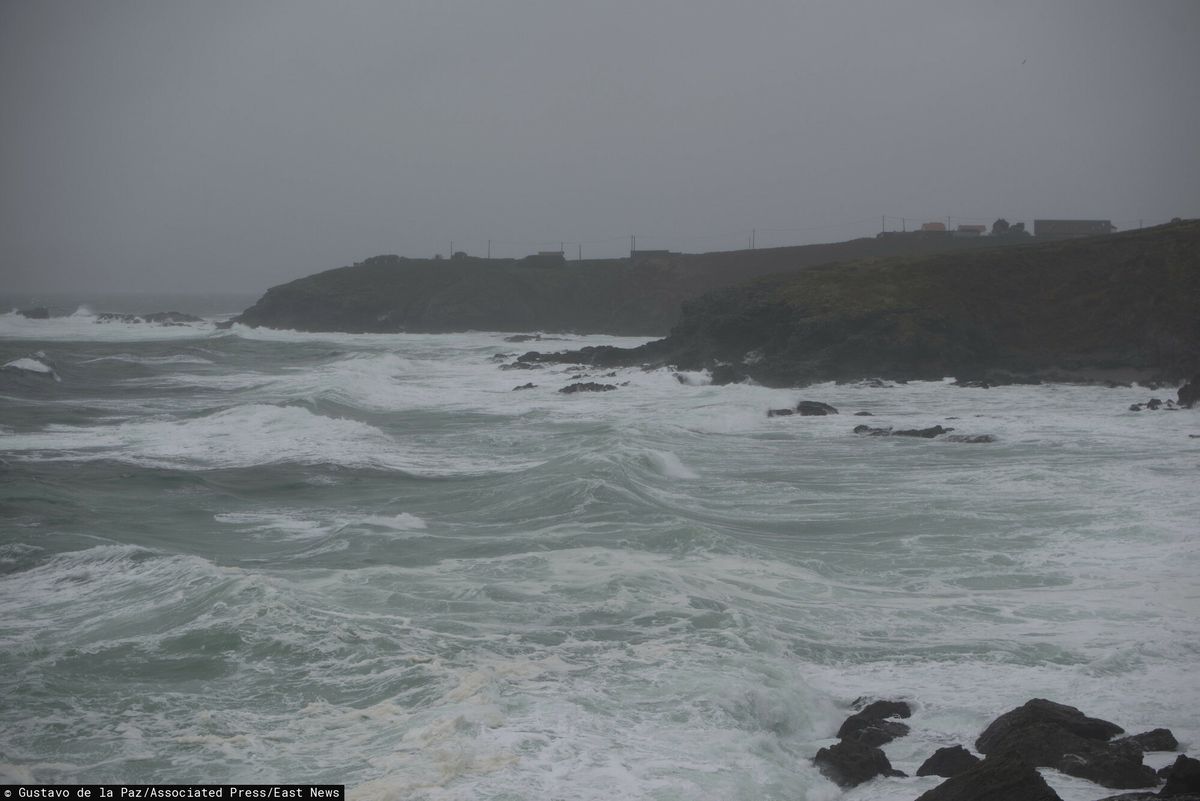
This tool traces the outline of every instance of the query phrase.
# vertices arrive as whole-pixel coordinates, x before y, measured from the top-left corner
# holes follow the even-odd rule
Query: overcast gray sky
[[[880,215],[965,222],[1079,216],[1111,219],[1123,228],[1200,211],[1200,2],[778,2],[495,0],[278,0],[0,0],[0,290],[250,291],[382,253],[424,257],[456,247],[481,256],[490,237],[496,256],[518,256],[565,241],[592,257],[622,255],[636,232],[639,247],[700,251],[743,248],[752,227],[761,246],[840,240],[878,232]]]

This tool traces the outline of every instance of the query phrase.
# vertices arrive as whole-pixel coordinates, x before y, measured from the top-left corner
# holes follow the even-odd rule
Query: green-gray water
[[[840,795],[808,762],[832,737],[850,699],[866,693],[914,702],[913,733],[886,746],[893,763],[909,773],[938,746],[971,742],[988,719],[1037,695],[1072,704],[1136,731],[1167,725],[1186,743],[1197,736],[1200,589],[1195,496],[1200,455],[1197,412],[1127,412],[1150,390],[1060,386],[965,389],[938,382],[883,388],[825,385],[799,390],[705,386],[703,376],[632,370],[584,378],[566,368],[502,371],[492,356],[529,349],[497,334],[353,336],[96,322],[85,315],[41,321],[1,315],[0,413],[0,775],[12,782],[300,781],[346,783],[356,799],[831,799]],[[956,433],[996,435],[990,445],[852,435],[854,424],[956,427]],[[914,798],[937,779],[886,779],[854,790],[847,798]],[[840,416],[767,419],[765,411],[807,398],[837,405]],[[1095,786],[1047,772],[1065,800],[1097,798]],[[576,379],[621,385],[603,394],[556,392]],[[623,341],[596,337],[531,343],[541,349]]]

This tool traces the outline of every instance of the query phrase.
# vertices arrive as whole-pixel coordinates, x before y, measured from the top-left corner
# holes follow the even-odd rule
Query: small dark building
[[[1063,239],[1103,235],[1113,232],[1117,228],[1108,220],[1034,219],[1034,236],[1039,238],[1052,239]]]

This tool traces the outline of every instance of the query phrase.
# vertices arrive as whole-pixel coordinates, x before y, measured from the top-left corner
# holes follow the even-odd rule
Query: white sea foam
[[[7,435],[0,439],[0,449],[27,458],[70,461],[112,459],[150,466],[225,468],[293,462],[305,464],[338,464],[343,466],[391,469],[426,475],[485,472],[525,467],[524,461],[497,462],[447,454],[431,448],[399,442],[373,426],[353,420],[323,416],[299,407],[256,404],[235,407],[200,417],[185,419],[140,420],[88,427],[52,425],[37,433]]]
[[[16,372],[23,372],[43,375],[56,381],[61,381],[61,379],[52,367],[39,359],[28,357],[24,357],[5,363],[1,369]]]

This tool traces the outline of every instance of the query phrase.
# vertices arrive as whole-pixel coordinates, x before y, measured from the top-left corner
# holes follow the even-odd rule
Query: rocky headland
[[[1011,237],[960,238],[909,234],[860,239],[840,243],[698,254],[652,253],[635,258],[579,261],[548,257],[518,259],[486,259],[457,254],[451,259],[412,259],[395,256],[379,256],[273,287],[233,322],[254,326],[309,331],[434,333],[473,330],[525,332],[538,331],[663,336],[679,321],[683,303],[706,292],[772,274],[789,274],[816,265],[884,257],[918,257],[935,253],[988,251],[1024,240]]]
[[[1174,382],[1200,374],[1200,221],[1186,221],[1144,230],[1082,239],[999,248],[873,259],[813,267],[712,291],[685,304],[681,318],[668,337],[634,349],[599,347],[559,353],[527,352],[519,362],[577,362],[603,368],[641,364],[710,371],[716,384],[750,379],[767,386],[800,386],[820,381],[862,379],[921,380],[957,376],[963,384],[985,387],[1002,383],[1079,380],[1125,382],[1132,380]]]

